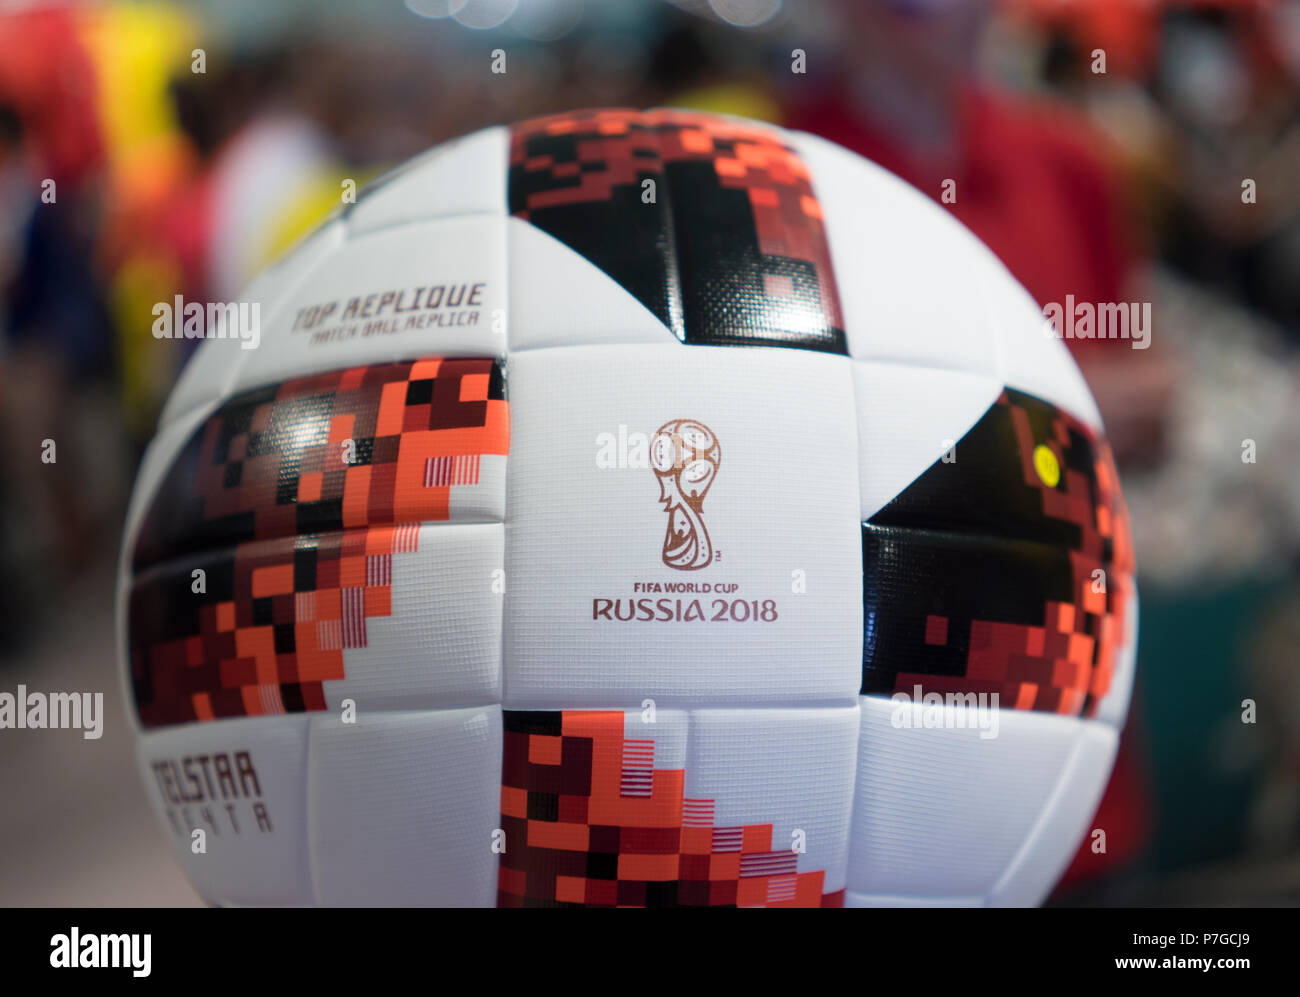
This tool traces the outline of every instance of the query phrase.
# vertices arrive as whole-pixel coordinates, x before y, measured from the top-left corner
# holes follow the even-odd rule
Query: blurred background
[[[0,447],[0,689],[103,690],[106,733],[96,742],[72,732],[0,731],[0,905],[195,904],[136,778],[114,662],[113,579],[121,522],[136,463],[191,344],[151,337],[155,301],[235,299],[243,282],[338,205],[341,179],[363,181],[433,144],[479,127],[581,106],[673,104],[748,115],[819,133],[878,161],[938,200],[944,178],[957,180],[958,201],[944,206],[982,237],[1039,301],[1151,302],[1154,327],[1149,350],[1122,341],[1069,341],[1100,403],[1124,478],[1140,569],[1141,627],[1137,689],[1115,774],[1094,824],[1107,830],[1107,854],[1082,849],[1051,902],[1059,904],[1296,905],[1300,890],[1300,2],[1238,0],[453,0],[7,3],[0,12]],[[43,439],[57,439],[57,464],[40,462]],[[496,48],[508,53],[506,74],[489,71]],[[1257,703],[1257,723],[1241,722],[1246,699]]]

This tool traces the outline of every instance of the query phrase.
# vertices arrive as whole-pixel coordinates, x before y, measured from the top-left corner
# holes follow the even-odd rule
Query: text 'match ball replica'
[[[1096,408],[1075,366],[1029,296],[978,241],[930,200],[872,164],[810,135],[692,112],[599,110],[489,129],[432,150],[382,179],[245,289],[258,335],[205,341],[173,392],[134,489],[120,571],[119,636],[145,788],[196,890],[214,904],[795,906],[1038,903],[1049,892],[1086,832],[1111,768],[1132,685],[1137,608],[1127,516]]]

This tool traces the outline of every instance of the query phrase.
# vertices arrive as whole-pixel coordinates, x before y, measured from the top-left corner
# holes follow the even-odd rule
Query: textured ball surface
[[[205,341],[174,391],[143,463],[130,509],[120,573],[119,638],[148,793],[191,881],[208,901],[231,904],[656,905],[1029,904],[1045,897],[1083,837],[1109,773],[1132,684],[1137,611],[1127,518],[1096,408],[1075,366],[1031,299],[975,238],[922,195],[863,159],[807,134],[689,112],[605,110],[569,114],[483,131],[432,150],[379,181],[245,290],[261,311],[257,348],[234,339]]]

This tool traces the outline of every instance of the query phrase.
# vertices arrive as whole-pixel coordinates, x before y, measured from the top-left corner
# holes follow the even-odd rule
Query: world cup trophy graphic
[[[651,463],[660,485],[660,500],[666,507],[668,521],[662,554],[664,564],[675,569],[692,570],[703,568],[713,562],[714,552],[701,514],[704,497],[716,477],[720,462],[720,445],[713,431],[696,420],[679,419],[667,423],[657,430],[651,442]]]

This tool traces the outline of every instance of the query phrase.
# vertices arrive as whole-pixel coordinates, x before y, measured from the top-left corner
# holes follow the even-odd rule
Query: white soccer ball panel
[[[484,215],[417,223],[354,236],[320,262],[264,324],[256,358],[244,364],[230,391],[243,390],[321,371],[430,356],[502,356],[506,348],[505,331],[493,332],[494,315],[507,314],[505,219]]]
[[[501,576],[504,548],[504,527],[499,523],[449,523],[411,527],[412,536],[395,553],[371,559],[370,572],[375,582],[386,583],[391,595],[388,615],[359,618],[354,625],[365,628],[365,643],[344,648],[346,678],[324,683],[326,703],[336,712],[345,700],[352,700],[360,712],[445,708],[501,700]],[[343,642],[342,626],[334,635]]]
[[[346,211],[346,220],[352,237],[414,222],[480,214],[500,217],[505,214],[505,189],[500,180],[506,167],[509,130],[495,126],[442,144],[378,178],[360,192],[357,202]]]
[[[295,287],[309,276],[324,259],[344,245],[348,235],[342,221],[333,219],[309,235],[280,260],[251,280],[240,293],[237,301],[260,306],[259,336],[275,328],[283,312],[283,307]],[[242,338],[203,339],[185,366],[160,416],[160,426],[168,424],[187,412],[216,403],[229,395],[239,381],[240,372],[257,350],[244,349]]]
[[[211,904],[297,906],[316,903],[307,848],[306,788],[308,775],[308,717],[299,715],[232,720],[142,733],[137,743],[137,760],[147,793],[162,828],[195,889]]]
[[[307,844],[318,902],[330,906],[491,906],[496,894],[497,853],[493,849],[493,831],[499,825],[501,708],[480,706],[462,709],[362,715],[355,725],[329,715],[312,716],[307,797],[309,837]]]
[[[1006,709],[983,711],[966,706],[901,703],[878,697],[862,697],[862,730],[859,750],[849,877],[849,893],[881,904],[904,898],[940,903],[1032,905],[1042,901],[1074,853],[1086,822],[1094,813],[1111,759],[1092,745],[1114,751],[1114,731],[1093,721]]]
[[[518,219],[507,219],[510,290],[509,339],[511,352],[548,347],[607,344],[664,343],[675,341],[672,331],[640,301],[584,257],[550,235]]]
[[[525,352],[512,358],[510,379],[513,431],[507,505],[505,660],[506,705],[602,706],[653,697],[667,705],[852,701],[861,678],[861,560],[852,384],[843,358],[791,351],[668,346],[587,347]],[[666,496],[649,462],[650,439],[661,425],[684,417],[708,425],[720,443],[720,463],[697,516],[680,497]],[[670,568],[664,559],[672,513],[699,523],[681,527],[696,537],[707,570]]]
[[[982,308],[980,286],[990,270],[984,258],[989,252],[978,240],[926,196],[869,161],[827,141],[798,132],[789,136],[809,165],[823,212],[844,313],[850,356],[860,360],[890,362],[998,376],[997,353],[993,334]]]
[[[935,462],[949,454],[960,460],[955,444],[982,417],[1002,392],[1002,384],[989,376],[956,371],[916,367],[907,364],[857,361],[852,364],[858,424],[861,518],[865,523]]]

